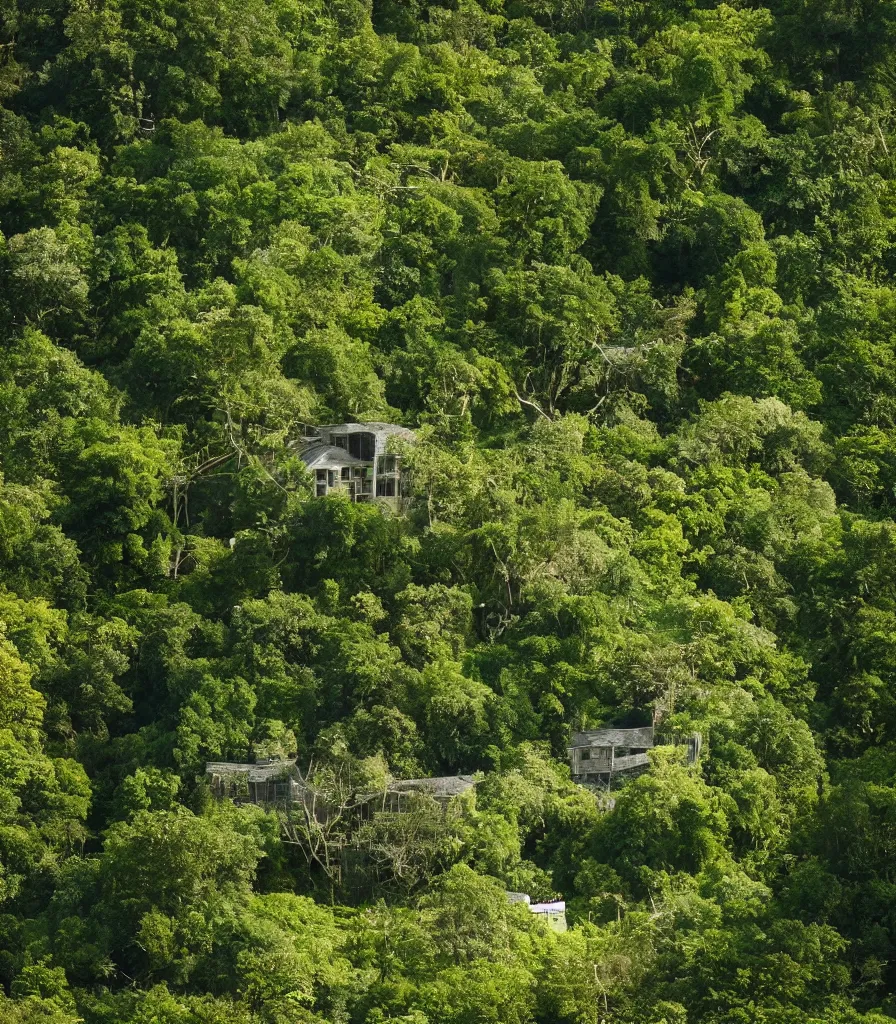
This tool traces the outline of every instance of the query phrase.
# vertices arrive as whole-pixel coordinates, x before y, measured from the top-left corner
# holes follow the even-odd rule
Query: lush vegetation
[[[530,1024],[880,1024],[896,1016],[896,208],[896,5],[890,0],[442,0],[0,0],[0,980],[0,1019],[18,1024]],[[272,812],[210,800],[203,763],[291,752],[332,788],[427,774],[482,773],[479,785],[449,810],[372,818],[351,836],[339,869],[285,839]],[[370,418],[418,427],[411,462],[416,500],[407,518],[313,494],[291,442],[303,423]],[[649,722],[655,712],[682,734],[698,728],[707,740],[696,767],[668,747],[605,808],[570,780],[564,752],[570,723]],[[570,932],[556,936],[504,897],[505,888],[569,900]]]

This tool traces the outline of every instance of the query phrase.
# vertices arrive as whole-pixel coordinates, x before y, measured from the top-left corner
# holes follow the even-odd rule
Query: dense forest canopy
[[[0,0],[0,1019],[20,1024],[877,1024],[896,1018],[896,2],[882,0],[150,0]],[[344,834],[339,864],[285,833],[273,810],[211,798],[204,763],[292,755],[334,802],[392,779],[476,773],[478,785],[445,808],[423,800],[407,815],[377,813]],[[408,425],[414,500],[405,516],[316,492],[295,445],[306,424],[370,420]],[[565,756],[570,727],[654,722],[705,741],[695,765],[675,746],[655,749],[647,771],[602,800],[571,780]],[[567,900],[570,930],[555,935],[504,891]]]

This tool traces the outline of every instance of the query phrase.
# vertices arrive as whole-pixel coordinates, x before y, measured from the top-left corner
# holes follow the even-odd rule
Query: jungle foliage
[[[0,0],[0,1020],[29,1024],[880,1024],[896,1016],[896,4],[887,0],[156,0]],[[210,799],[203,764],[293,753],[324,782],[480,772],[479,786],[444,813],[424,802],[410,816],[375,815],[350,837],[343,871],[285,841],[275,814]],[[411,425],[414,502],[406,517],[336,498],[318,499],[293,444],[303,424],[366,419]],[[706,737],[697,766],[669,747],[607,807],[570,781],[564,752],[571,723],[651,722]],[[568,900],[570,931],[557,936],[504,897],[507,889]]]

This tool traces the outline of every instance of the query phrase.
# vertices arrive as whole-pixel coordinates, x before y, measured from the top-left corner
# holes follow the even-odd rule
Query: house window
[[[350,480],[352,475],[352,471],[351,467],[343,467],[341,470],[341,479],[345,481],[346,480]]]
[[[348,439],[346,435],[330,435],[330,445],[344,449],[348,449]]]
[[[380,456],[378,462],[378,473],[382,474],[386,474],[395,472],[396,466],[396,457],[393,455],[387,455],[383,456]]]
[[[337,472],[334,470],[328,470],[328,483],[329,487],[335,487],[337,482]]]
[[[394,478],[381,478],[377,480],[376,489],[377,496],[386,497],[394,497],[396,493],[396,482]]]
[[[584,749],[580,751],[580,760],[586,761],[591,759],[591,753],[590,749]]]
[[[348,435],[348,450],[351,455],[363,461],[371,461],[374,457],[374,434],[367,432],[358,432]]]

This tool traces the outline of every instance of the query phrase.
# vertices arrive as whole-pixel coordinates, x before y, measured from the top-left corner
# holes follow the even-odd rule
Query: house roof
[[[332,433],[342,435],[364,433],[374,435],[374,448],[372,458],[384,454],[387,450],[387,442],[393,437],[411,441],[416,436],[413,430],[399,425],[374,421],[357,423],[324,424],[309,428],[314,432],[288,442],[288,446],[297,451],[304,464],[310,468],[339,469],[346,466],[371,464],[371,460],[360,459],[352,455],[345,449],[329,444]]]
[[[529,904],[529,908],[532,913],[541,914],[565,913],[566,907],[565,901],[552,901],[552,902]]]
[[[244,775],[248,782],[263,782],[295,774],[295,760],[264,762],[254,764],[244,763],[210,762],[206,763],[206,774],[222,776],[232,775]]]
[[[435,797],[451,797],[462,794],[472,788],[476,783],[476,779],[470,775],[455,776],[399,780],[393,781],[389,788],[390,792],[407,793],[416,792],[427,793]]]
[[[366,433],[372,433],[380,437],[398,436],[411,440],[415,437],[414,431],[404,426],[376,421],[367,422],[332,424],[326,424],[320,425],[315,428],[319,434],[328,433],[344,434],[361,432]]]
[[[351,465],[365,466],[365,462],[348,453],[345,449],[330,445],[321,439],[313,439],[305,445],[300,453],[301,460],[310,468],[338,468]]]
[[[570,748],[587,747],[611,747],[650,748],[654,747],[654,730],[652,726],[624,729],[609,728],[577,732],[572,732]]]

